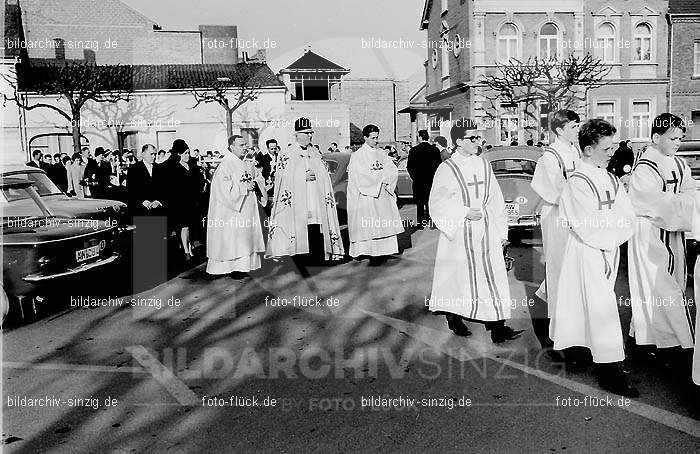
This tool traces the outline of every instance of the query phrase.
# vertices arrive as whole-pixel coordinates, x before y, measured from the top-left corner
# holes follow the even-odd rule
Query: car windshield
[[[45,173],[37,171],[27,171],[23,172],[14,172],[2,175],[5,177],[15,177],[32,181],[37,192],[40,196],[57,195],[63,194],[61,190],[53,183]],[[21,194],[16,195],[17,198],[12,199],[8,199],[7,194],[5,198],[9,201],[24,198],[29,198],[27,191],[22,191],[22,197],[17,197]]]
[[[510,159],[506,159],[502,160],[496,160],[491,162],[492,167],[495,174],[521,174],[534,175],[536,162],[530,160]]]
[[[681,157],[686,161],[690,168],[692,177],[697,179],[700,178],[700,154],[696,155],[682,155]]]
[[[27,218],[44,217],[45,215],[38,203],[34,201],[27,203],[21,202],[18,204],[9,203],[14,201],[23,200],[32,198],[27,188],[19,187],[6,187],[2,189],[2,200],[0,200],[0,208],[4,225],[8,219],[20,219]]]

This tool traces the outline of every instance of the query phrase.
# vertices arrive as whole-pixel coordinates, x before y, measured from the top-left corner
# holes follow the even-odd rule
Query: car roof
[[[30,166],[23,164],[4,164],[0,166],[0,170],[3,174],[5,173],[23,171],[21,172],[27,171],[44,172],[43,170],[36,167]]]
[[[19,178],[2,178],[0,181],[0,186],[2,189],[11,188],[26,188],[31,186],[34,184],[30,180]]]
[[[522,159],[534,161],[537,161],[544,151],[542,148],[531,146],[494,146],[492,149],[484,151],[481,156],[490,162],[492,161],[510,159]]]

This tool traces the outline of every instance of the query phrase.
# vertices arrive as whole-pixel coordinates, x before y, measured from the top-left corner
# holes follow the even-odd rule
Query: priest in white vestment
[[[309,259],[318,263],[327,260],[338,260],[343,258],[344,254],[333,188],[327,168],[316,148],[311,145],[311,137],[314,132],[308,118],[299,118],[295,123],[295,142],[280,153],[277,160],[274,193],[274,201],[271,215],[266,257],[276,257],[302,255],[304,261]]]
[[[563,253],[557,291],[560,296],[556,304],[550,327],[554,348],[558,350],[578,346],[590,349],[594,362],[598,364],[599,383],[602,388],[614,393],[636,398],[640,393],[629,384],[619,366],[625,357],[622,330],[614,288],[619,264],[619,246],[630,239],[635,229],[635,213],[626,191],[617,177],[607,171],[607,165],[615,150],[613,139],[616,128],[603,119],[592,119],[580,127],[579,142],[583,157],[578,169],[571,173],[559,199],[560,223],[570,231]]]
[[[696,334],[695,337],[695,343],[693,356],[692,375],[692,379],[695,384],[700,386],[700,337]],[[700,260],[697,260],[695,265],[694,274],[694,292],[696,304],[700,295]],[[696,319],[695,328],[696,332],[700,324],[700,311],[696,305]],[[700,227],[694,232],[698,235],[700,235]],[[696,238],[700,238],[700,236],[696,236]]]
[[[370,256],[370,265],[379,265],[387,255],[398,253],[398,244],[397,235],[404,231],[397,204],[395,191],[398,178],[398,169],[386,152],[376,147],[379,134],[379,127],[369,124],[363,129],[364,145],[352,154],[348,167],[347,205],[348,215],[348,226],[350,242],[350,257]]]
[[[543,248],[545,260],[545,279],[535,293],[539,298],[547,302],[549,319],[551,319],[557,299],[557,286],[564,249],[568,235],[568,229],[564,228],[559,221],[559,197],[570,174],[577,169],[580,163],[580,154],[577,146],[580,121],[579,115],[570,110],[560,110],[553,115],[550,126],[552,131],[555,135],[555,141],[549,146],[544,148],[544,152],[537,163],[531,184],[534,191],[542,198],[543,204],[540,214]],[[551,328],[548,332],[551,338]]]
[[[685,233],[692,230],[698,196],[697,185],[686,162],[675,155],[685,131],[682,119],[669,113],[663,113],[653,120],[651,131],[652,141],[636,164],[630,180],[629,193],[637,218],[635,235],[629,245],[629,280],[632,310],[632,322],[630,333],[635,339],[637,345],[654,345],[660,348],[680,346],[686,349],[693,348],[694,324],[686,299],[686,276]]]
[[[516,338],[522,333],[504,325],[511,313],[511,298],[502,245],[507,241],[508,226],[502,193],[489,163],[481,157],[476,155],[478,138],[474,122],[467,119],[460,119],[455,121],[450,133],[456,151],[451,158],[441,163],[435,175],[429,199],[429,207],[432,218],[440,232],[435,263],[429,311],[446,313],[449,328],[457,335],[467,336],[471,334],[462,319],[484,323],[491,332],[492,341],[498,343]]]
[[[209,206],[207,220],[207,273],[217,275],[232,273],[246,273],[261,267],[261,255],[265,250],[255,190],[256,184],[262,195],[262,204],[267,204],[264,178],[251,164],[242,160],[245,154],[244,139],[239,135],[230,136],[228,149],[214,174],[211,185]]]

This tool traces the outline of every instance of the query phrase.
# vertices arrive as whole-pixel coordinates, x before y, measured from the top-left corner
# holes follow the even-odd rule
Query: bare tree
[[[4,102],[13,101],[21,108],[28,111],[41,108],[51,110],[57,113],[69,123],[73,138],[74,152],[80,152],[81,122],[81,112],[87,102],[104,103],[115,103],[121,100],[128,102],[133,91],[133,73],[131,67],[122,65],[100,66],[87,62],[49,62],[38,64],[18,64],[13,75],[1,75],[13,87],[12,96],[3,93]],[[29,95],[34,94],[45,98],[41,101],[34,102]],[[47,98],[55,97],[58,102],[50,103]]]
[[[233,135],[233,113],[246,102],[255,100],[259,95],[264,83],[267,68],[265,64],[257,63],[238,63],[233,71],[212,75],[202,83],[203,87],[193,86],[193,82],[183,81],[197,103],[191,108],[195,108],[202,104],[217,103],[225,110],[226,118],[227,137]]]
[[[479,83],[486,88],[484,96],[490,103],[489,108],[485,109],[487,115],[491,118],[495,118],[501,104],[522,105],[527,118],[533,120],[526,127],[537,124],[540,115],[536,110],[539,103],[547,103],[550,112],[565,108],[574,108],[578,103],[585,102],[589,90],[600,87],[609,83],[605,79],[612,69],[611,65],[606,65],[602,60],[589,54],[582,56],[572,54],[563,60],[555,58],[543,59],[539,57],[530,57],[525,62],[513,58],[506,63],[497,63],[497,72],[484,76]]]

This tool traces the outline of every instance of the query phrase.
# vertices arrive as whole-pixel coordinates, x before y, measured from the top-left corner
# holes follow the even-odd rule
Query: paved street
[[[492,344],[482,325],[472,325],[473,336],[461,339],[448,331],[443,317],[431,315],[425,306],[430,290],[438,230],[421,230],[402,236],[403,253],[382,267],[369,267],[366,261],[309,269],[310,277],[304,280],[291,261],[267,262],[247,280],[235,281],[228,277],[206,281],[203,264],[135,297],[102,291],[88,296],[122,299],[122,306],[67,310],[3,333],[4,438],[6,452],[329,452],[346,451],[407,452],[696,452],[700,447],[700,407],[697,388],[681,373],[664,370],[646,356],[638,355],[626,364],[642,397],[625,403],[616,396],[609,398],[597,388],[593,370],[571,376],[542,352],[534,331],[546,311],[532,296],[543,275],[539,238],[510,249],[517,266],[509,274],[514,309],[512,327],[526,330],[522,338],[499,346]],[[407,205],[400,210],[404,219],[415,219],[415,205]],[[629,307],[622,307],[623,324],[629,324]],[[617,290],[625,289],[623,267]],[[48,398],[30,406],[26,399]]]

